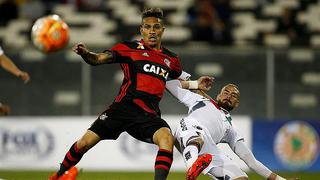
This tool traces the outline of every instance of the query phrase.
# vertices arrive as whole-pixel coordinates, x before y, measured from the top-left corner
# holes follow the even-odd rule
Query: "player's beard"
[[[233,108],[232,105],[230,104],[233,104],[229,101],[228,103],[227,101],[223,102],[222,100],[219,100],[218,103],[219,106],[230,112],[232,109],[233,111],[234,106]]]

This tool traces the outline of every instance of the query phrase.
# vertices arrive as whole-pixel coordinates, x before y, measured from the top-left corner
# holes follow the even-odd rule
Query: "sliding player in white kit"
[[[223,87],[217,98],[217,102],[204,93],[200,95],[186,89],[197,89],[197,85],[193,85],[186,81],[173,80],[167,82],[166,86],[170,93],[175,96],[178,100],[189,108],[188,116],[182,119],[178,128],[175,134],[176,147],[183,156],[188,169],[187,174],[187,180],[195,180],[201,172],[213,179],[224,180],[247,180],[248,176],[240,168],[218,149],[216,144],[221,143],[228,143],[233,152],[239,156],[248,166],[252,170],[268,180],[286,180],[271,171],[255,158],[250,149],[245,145],[244,140],[236,131],[232,125],[232,119],[229,113],[232,109],[238,107],[239,103],[240,93],[237,86],[233,84],[229,84]]]

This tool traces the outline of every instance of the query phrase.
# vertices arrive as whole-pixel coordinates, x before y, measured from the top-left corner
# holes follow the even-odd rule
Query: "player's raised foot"
[[[72,167],[61,176],[57,179],[60,180],[76,180],[76,178],[78,174],[78,172],[79,172],[77,167],[74,166]]]
[[[74,166],[72,167],[61,176],[59,178],[57,173],[52,174],[49,178],[49,180],[76,180],[76,178],[79,172],[77,168],[77,167]]]
[[[208,167],[210,163],[212,160],[212,155],[210,154],[203,154],[198,157],[198,158],[188,170],[186,179],[189,180],[196,180],[196,179],[203,170]]]
[[[58,179],[58,174],[56,172],[50,176],[48,180],[58,180],[59,178]]]

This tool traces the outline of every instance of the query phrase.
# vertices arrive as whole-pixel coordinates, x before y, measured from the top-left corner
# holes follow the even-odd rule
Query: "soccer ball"
[[[47,53],[57,51],[63,48],[68,44],[69,40],[69,28],[67,24],[57,15],[50,15],[37,19],[36,21],[33,25],[32,27],[31,38],[33,43],[36,48],[43,52]]]

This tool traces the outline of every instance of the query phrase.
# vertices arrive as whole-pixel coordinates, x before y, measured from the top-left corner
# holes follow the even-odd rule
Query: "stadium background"
[[[0,117],[0,178],[25,179],[45,179],[47,174],[27,173],[16,170],[54,169],[68,147],[85,129],[90,123],[113,99],[117,92],[122,79],[120,68],[116,65],[90,67],[71,51],[70,47],[77,42],[85,42],[91,50],[100,51],[109,48],[117,42],[138,38],[138,28],[140,21],[140,12],[143,7],[161,7],[165,13],[166,28],[163,44],[179,54],[184,70],[191,73],[195,79],[202,75],[211,75],[216,78],[214,88],[209,94],[214,96],[223,85],[229,82],[238,83],[241,93],[241,106],[233,112],[235,120],[245,118],[245,125],[240,127],[248,136],[248,141],[257,157],[275,171],[295,173],[306,179],[319,179],[320,163],[319,156],[319,133],[320,61],[320,3],[316,0],[215,0],[211,2],[207,0],[92,0],[57,0],[47,1],[25,0],[10,1],[0,0],[0,42],[6,54],[22,69],[30,73],[32,81],[26,86],[10,74],[0,69],[1,102],[10,104],[12,110],[11,117]],[[66,49],[52,54],[42,54],[31,45],[30,32],[33,21],[43,15],[57,13],[69,24],[71,32],[70,46]],[[186,113],[186,109],[167,93],[161,103],[162,113],[173,118],[166,118],[172,122]],[[111,166],[106,167],[97,167],[89,170],[124,171],[131,167],[113,169],[111,165],[117,160],[103,162]],[[94,155],[86,160],[95,162],[100,156]],[[152,169],[142,167],[133,171],[151,171]],[[79,130],[67,129],[65,123],[70,124]],[[115,152],[107,147],[101,147],[102,151]],[[293,151],[293,158],[282,155]],[[32,153],[43,153],[42,159]],[[280,146],[288,142],[288,149]],[[65,133],[68,138],[58,136]],[[144,163],[143,159],[135,164]],[[176,171],[184,171],[179,167]],[[152,154],[148,161],[153,160]],[[90,174],[91,180],[95,174]],[[42,162],[47,165],[41,167]],[[63,145],[57,146],[62,141]]]

